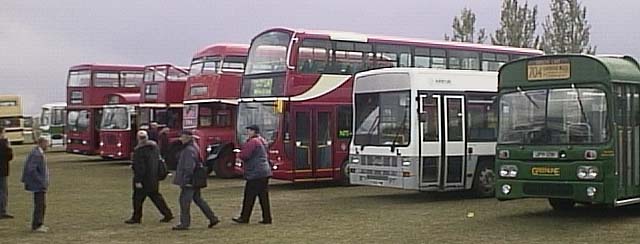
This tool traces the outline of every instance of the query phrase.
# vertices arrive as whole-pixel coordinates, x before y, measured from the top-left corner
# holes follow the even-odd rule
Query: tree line
[[[503,0],[501,9],[500,26],[491,34],[487,37],[485,28],[475,29],[476,14],[466,7],[453,20],[452,35],[445,34],[445,40],[462,42],[483,43],[490,37],[491,44],[507,46],[539,49],[549,54],[564,53],[586,53],[595,54],[597,46],[590,46],[590,33],[591,27],[586,18],[587,10],[578,0],[551,0],[550,7],[550,14],[543,20],[541,36],[536,34],[538,9],[536,5],[530,6],[526,1],[521,5],[518,0]]]

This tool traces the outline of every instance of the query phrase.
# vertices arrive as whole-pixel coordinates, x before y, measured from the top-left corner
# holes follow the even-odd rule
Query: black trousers
[[[166,202],[161,194],[157,191],[141,189],[139,189],[134,186],[133,189],[133,212],[132,219],[140,221],[142,217],[143,204],[146,198],[149,197],[161,214],[168,218],[173,216],[171,211],[168,207]]]
[[[43,225],[45,213],[46,205],[46,192],[34,192],[34,208],[32,220],[32,228],[33,230],[37,229],[41,226]]]
[[[268,189],[268,182],[269,178],[260,178],[262,179],[247,180],[244,190],[244,195],[242,211],[240,217],[242,220],[249,221],[255,202],[257,196],[261,205],[263,221],[270,222],[272,221]]]

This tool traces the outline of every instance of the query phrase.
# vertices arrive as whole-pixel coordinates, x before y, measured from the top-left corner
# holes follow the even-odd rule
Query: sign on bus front
[[[554,59],[532,60],[527,63],[527,79],[530,81],[547,80],[566,79],[570,78],[570,61],[566,57],[561,59]]]

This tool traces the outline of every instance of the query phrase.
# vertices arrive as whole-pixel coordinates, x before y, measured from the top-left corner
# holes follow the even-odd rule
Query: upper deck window
[[[93,82],[95,87],[119,87],[119,75],[118,73],[106,72],[95,72],[93,76]]]
[[[191,65],[189,71],[189,75],[193,76],[195,75],[199,75],[202,71],[204,58],[197,58],[192,60]]]
[[[68,77],[68,86],[71,87],[88,87],[90,86],[91,78],[91,72],[89,71],[70,71]]]
[[[225,72],[244,72],[246,60],[246,57],[240,56],[227,56],[226,58],[225,56],[222,66],[222,71]]]
[[[287,70],[287,53],[288,47],[291,37],[292,36],[288,33],[274,31],[263,34],[255,38],[249,51],[245,73],[247,75],[264,73],[283,72]]]
[[[121,77],[122,83],[124,87],[139,87],[142,82],[143,77],[143,73],[139,72],[121,72]]]
[[[186,81],[186,79],[188,75],[188,73],[182,70],[176,68],[172,66],[170,66],[168,71],[166,79],[170,81]]]

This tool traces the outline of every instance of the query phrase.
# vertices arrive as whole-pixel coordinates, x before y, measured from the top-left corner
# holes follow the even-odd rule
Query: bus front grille
[[[560,184],[528,183],[523,183],[523,192],[528,195],[541,196],[560,196],[571,197],[573,194],[573,190],[572,185],[568,184]]]

